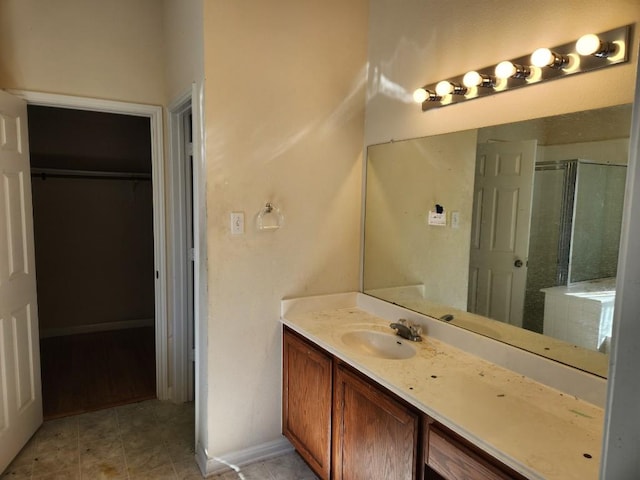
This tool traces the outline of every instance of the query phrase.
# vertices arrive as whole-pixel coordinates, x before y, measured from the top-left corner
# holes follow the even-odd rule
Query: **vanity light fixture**
[[[473,71],[424,86],[414,92],[414,100],[422,105],[423,111],[464,102],[469,100],[499,93],[549,80],[555,79],[627,62],[629,58],[630,35],[632,24],[596,34],[587,34],[572,42],[548,48],[537,49],[533,54],[503,61],[498,64]]]

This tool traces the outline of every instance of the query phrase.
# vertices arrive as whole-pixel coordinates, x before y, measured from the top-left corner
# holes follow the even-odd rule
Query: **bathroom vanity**
[[[283,433],[322,479],[392,478],[413,479],[543,479],[596,479],[598,474],[603,417],[603,409],[580,398],[575,394],[588,380],[575,371],[576,378],[560,378],[570,391],[560,391],[522,374],[526,362],[548,361],[538,357],[514,362],[523,364],[514,370],[466,351],[480,352],[483,348],[510,363],[522,353],[510,351],[512,347],[359,293],[282,301],[283,342]],[[422,342],[411,342],[395,335],[389,324],[401,317],[407,318],[424,329]],[[558,369],[558,377],[568,374],[562,369]]]

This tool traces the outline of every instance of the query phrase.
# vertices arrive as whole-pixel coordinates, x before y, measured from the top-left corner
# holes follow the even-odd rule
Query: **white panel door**
[[[37,306],[30,171],[28,148],[26,103],[0,90],[0,472],[4,470],[36,430],[42,423],[42,404]]]
[[[469,311],[522,327],[526,281],[533,180],[537,145],[537,140],[518,142],[497,142],[478,145],[475,178],[468,307]]]

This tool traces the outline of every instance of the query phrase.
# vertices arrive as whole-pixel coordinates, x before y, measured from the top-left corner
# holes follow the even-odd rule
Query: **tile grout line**
[[[170,461],[174,476],[175,479],[178,479],[178,475],[175,463],[172,455],[170,454],[169,449],[169,442],[167,438],[163,438],[163,444],[165,451],[166,451]],[[157,411],[158,410],[154,409],[154,417],[157,426],[162,426],[162,424],[159,418],[158,419]]]
[[[80,432],[80,428],[79,423],[78,416],[74,416],[75,427],[76,433],[77,453],[78,469],[78,479],[82,480],[82,465],[80,447],[80,437],[79,439]]]
[[[116,416],[116,420],[118,432],[118,438],[120,442],[120,445],[124,461],[125,473],[127,479],[130,480],[129,467],[128,469],[127,455],[124,443],[121,426],[120,417],[120,413],[117,408],[114,408],[114,412]]]
[[[172,456],[169,451],[169,443],[167,439],[163,437],[163,445],[171,463],[171,466],[176,480],[178,479],[178,475],[174,460]],[[162,426],[161,420],[158,416],[156,407],[153,411],[155,421],[157,426]]]

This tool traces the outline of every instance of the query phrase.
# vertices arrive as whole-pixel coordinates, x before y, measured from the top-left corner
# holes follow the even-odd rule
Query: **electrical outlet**
[[[234,235],[244,234],[244,212],[231,212],[230,216],[231,226],[231,233]]]
[[[431,226],[446,226],[446,214],[445,212],[439,213],[433,211],[429,211],[427,219],[427,224]]]

